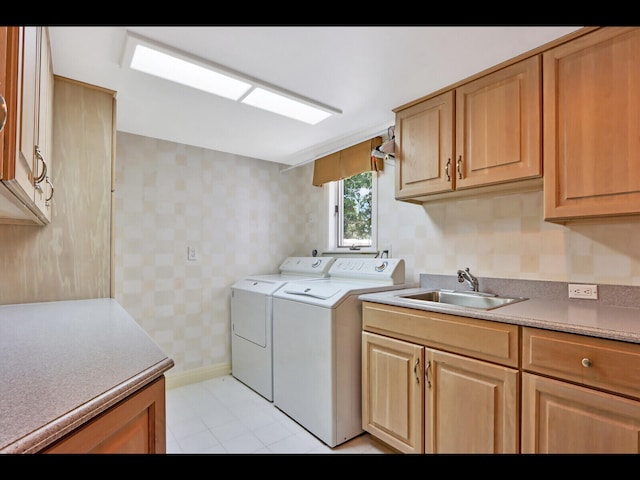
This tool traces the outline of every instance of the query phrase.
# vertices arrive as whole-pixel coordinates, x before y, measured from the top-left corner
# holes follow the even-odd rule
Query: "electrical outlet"
[[[597,285],[585,284],[568,284],[568,294],[569,298],[592,299],[597,299],[598,297]]]
[[[193,261],[197,260],[197,255],[195,247],[189,246],[186,248],[188,249],[188,253],[187,257],[188,261]]]

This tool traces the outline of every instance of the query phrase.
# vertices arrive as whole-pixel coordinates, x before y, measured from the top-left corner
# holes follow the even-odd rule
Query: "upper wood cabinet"
[[[10,100],[10,92],[7,88],[7,66],[11,66],[10,56],[11,52],[10,43],[11,42],[10,35],[12,27],[0,26],[0,173],[2,170],[4,155],[4,149],[5,127],[7,124]]]
[[[494,190],[513,188],[512,182],[538,178],[539,185],[542,174],[541,143],[541,55],[534,55],[411,106],[396,110],[396,199],[418,203],[450,195],[455,191],[487,187]]]
[[[48,31],[46,27],[28,26],[30,27],[8,27],[7,33],[8,43],[6,69],[6,88],[10,90],[9,116],[4,135],[2,170],[0,174],[0,223],[43,225],[50,222],[51,214],[51,201],[54,191],[51,178],[52,169],[50,152],[53,91],[53,78]]]
[[[40,41],[38,88],[37,131],[36,142],[34,146],[34,164],[40,168],[42,163],[47,168],[44,176],[36,186],[34,199],[37,210],[43,214],[47,223],[51,221],[51,207],[54,194],[54,187],[52,182],[53,118],[53,99],[54,77],[48,28],[42,27]]]
[[[638,139],[640,126],[640,28],[607,27],[594,31],[543,53],[543,69],[544,115],[543,124],[544,146],[544,220],[555,221],[635,214],[640,214],[640,143]]]
[[[453,173],[454,151],[454,92],[450,91],[428,99],[396,113],[395,140],[396,175],[395,198],[399,200],[418,200],[427,195],[453,191],[454,187]]]

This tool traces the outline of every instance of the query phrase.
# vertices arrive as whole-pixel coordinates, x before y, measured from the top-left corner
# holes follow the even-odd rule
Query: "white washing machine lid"
[[[328,307],[333,307],[339,304],[346,296],[401,288],[405,288],[404,281],[404,259],[351,258],[337,258],[329,270],[329,277],[296,281],[288,283],[273,294],[273,298],[280,298]]]
[[[349,296],[382,291],[406,288],[406,284],[397,284],[391,285],[386,283],[357,280],[337,279],[328,278],[324,279],[312,279],[289,283],[277,291],[273,295],[274,299],[283,299],[326,307],[332,308],[336,306],[344,299]]]
[[[336,296],[340,296],[344,290],[344,286],[330,282],[295,282],[287,286],[283,289],[284,294],[296,296],[314,298],[320,300],[328,300]]]

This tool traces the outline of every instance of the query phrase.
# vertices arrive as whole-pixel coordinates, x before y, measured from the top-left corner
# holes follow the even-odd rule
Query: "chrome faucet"
[[[470,273],[468,266],[465,270],[458,270],[457,273],[458,278],[458,282],[461,283],[465,281],[471,286],[471,291],[478,291],[478,281],[476,277]]]

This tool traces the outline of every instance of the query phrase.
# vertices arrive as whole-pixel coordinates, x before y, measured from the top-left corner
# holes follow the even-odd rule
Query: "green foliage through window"
[[[365,172],[343,180],[342,191],[342,246],[371,246],[372,228],[372,172]]]

